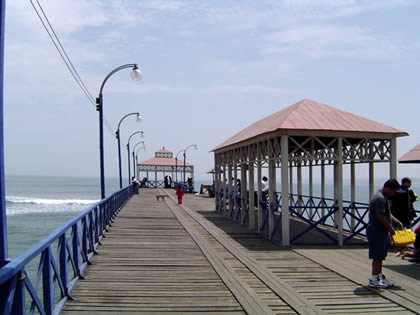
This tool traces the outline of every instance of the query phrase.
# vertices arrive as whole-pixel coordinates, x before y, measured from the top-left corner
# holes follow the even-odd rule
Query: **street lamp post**
[[[187,147],[184,151],[184,164],[183,168],[184,176],[184,188],[185,186],[185,176],[186,160],[186,151],[190,148],[194,148],[196,151],[198,148],[199,147],[195,144],[193,145],[191,145]]]
[[[178,155],[185,150],[180,150],[176,155],[176,173],[175,171],[176,175],[176,185],[178,185],[177,173],[178,165]]]
[[[7,262],[8,251],[7,240],[6,208],[5,199],[4,157],[4,123],[3,104],[4,98],[3,93],[4,85],[3,81],[4,69],[4,37],[5,15],[5,0],[0,0],[0,267],[3,267]]]
[[[128,117],[132,115],[136,115],[136,119],[137,121],[141,121],[141,117],[139,113],[138,112],[135,112],[127,114],[126,115],[122,117],[118,124],[118,126],[116,132],[116,136],[118,144],[118,152],[119,170],[119,176],[120,190],[122,187],[122,174],[121,155],[120,134],[120,126],[123,120]]]
[[[139,173],[138,168],[138,152],[142,150],[146,151],[146,147],[144,144],[143,146],[139,148],[136,152],[136,160],[137,170],[136,174],[137,174]]]
[[[135,164],[136,166],[135,154],[135,150],[137,146],[137,145],[142,144],[144,145],[144,141],[142,141],[137,143],[136,143],[133,148],[132,154],[133,166],[133,176],[137,177],[136,169]]]
[[[127,64],[118,67],[111,71],[105,78],[100,86],[99,95],[96,100],[96,109],[99,113],[99,140],[100,162],[100,175],[101,195],[101,199],[105,199],[105,185],[104,176],[105,178],[104,169],[104,160],[103,137],[103,89],[105,84],[110,77],[117,72],[124,69],[128,68],[132,68],[131,76],[133,80],[141,80],[142,76],[142,72],[138,68],[137,64]]]
[[[141,134],[142,138],[144,136],[144,132],[142,131],[137,131],[130,135],[130,136],[127,143],[127,147],[128,165],[128,184],[130,185],[131,178],[130,165],[130,146],[129,146],[131,138],[135,135],[137,134]],[[134,168],[133,171],[134,173]]]

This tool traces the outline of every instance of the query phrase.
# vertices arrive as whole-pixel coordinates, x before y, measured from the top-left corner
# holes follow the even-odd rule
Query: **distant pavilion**
[[[145,176],[147,179],[147,187],[156,188],[164,187],[164,180],[165,176],[170,176],[172,184],[176,182],[176,178],[180,182],[184,182],[184,163],[183,159],[177,159],[173,157],[173,153],[164,148],[155,152],[155,156],[138,164],[137,173],[137,178],[141,181]],[[185,163],[185,177],[191,177],[194,181],[194,166],[189,163]]]
[[[367,213],[368,205],[356,201],[356,165],[363,163],[368,164],[369,183],[369,196],[374,194],[374,167],[376,163],[385,162],[389,164],[389,177],[397,178],[397,138],[409,135],[403,131],[382,124],[311,100],[305,99],[250,125],[215,148],[215,176],[216,208],[218,212],[254,229],[259,233],[284,245],[328,245],[361,244],[366,242]],[[351,200],[343,200],[343,164],[350,164],[350,172]],[[333,198],[326,198],[326,170],[332,167],[334,189]],[[320,196],[313,196],[313,175],[315,167],[320,173]],[[308,180],[309,194],[305,197],[302,192],[302,167],[308,167]],[[263,200],[261,177],[267,173],[269,187],[268,198]],[[278,177],[280,184],[276,190]],[[295,195],[293,188],[298,189]],[[236,179],[240,179],[240,187]]]

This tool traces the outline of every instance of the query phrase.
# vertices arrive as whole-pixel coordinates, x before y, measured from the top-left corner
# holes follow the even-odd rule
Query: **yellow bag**
[[[411,244],[415,242],[415,236],[414,232],[410,229],[406,229],[402,230],[397,230],[395,233],[392,237],[395,245],[398,246],[405,246]]]

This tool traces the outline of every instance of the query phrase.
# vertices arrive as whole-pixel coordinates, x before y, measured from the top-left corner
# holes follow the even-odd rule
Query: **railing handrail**
[[[0,269],[0,284],[10,279],[13,275],[21,269],[30,261],[58,239],[60,237],[72,226],[79,221],[85,217],[97,207],[99,206],[116,194],[120,192],[126,188],[124,188],[104,199],[99,201],[90,207],[80,214],[63,224],[51,233],[30,248],[28,249],[18,256],[14,258],[7,264]],[[8,278],[7,276],[10,271],[10,275]]]
[[[31,263],[37,256],[42,256],[38,270],[38,274],[42,268],[44,273],[43,278],[44,305],[40,306],[40,299],[36,296],[32,296],[32,303],[31,310],[35,307],[42,312],[40,307],[44,307],[47,314],[50,314],[54,303],[58,310],[64,305],[62,301],[68,296],[68,290],[76,280],[73,276],[68,283],[68,276],[72,269],[76,278],[81,275],[81,269],[86,263],[90,263],[88,256],[96,252],[95,249],[96,245],[115,215],[134,193],[134,187],[130,185],[115,192],[108,197],[101,200],[90,206],[84,211],[60,226],[33,246],[15,258],[9,260],[7,264],[0,269],[0,289],[5,290],[6,300],[0,302],[0,309],[4,312],[10,311],[18,296],[18,308],[23,308],[24,295],[19,293],[14,294],[17,285],[8,284],[9,281],[17,282],[17,275],[21,274],[26,275],[25,267]],[[57,281],[61,291],[61,301],[57,304],[50,299],[54,294],[52,288],[54,288],[53,281]],[[25,286],[30,295],[37,294],[29,280],[24,277],[23,283],[18,283],[22,291]],[[59,249],[61,245],[61,253],[57,257],[57,261],[51,254],[51,248],[57,240]],[[71,241],[67,242],[65,234],[70,231],[72,232]],[[79,223],[81,225],[82,233],[79,244],[79,237],[77,232]],[[56,278],[52,278],[49,269],[51,266],[54,270]],[[72,268],[65,268],[68,259],[71,260]],[[73,253],[70,252],[70,246],[73,246]],[[46,299],[45,294],[51,295]],[[79,255],[81,255],[82,261],[79,260]],[[26,281],[30,282],[25,285]],[[38,283],[38,276],[36,282]]]

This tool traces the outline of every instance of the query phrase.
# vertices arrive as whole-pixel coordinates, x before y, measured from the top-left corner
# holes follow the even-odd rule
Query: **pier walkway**
[[[366,286],[370,271],[370,262],[367,258],[367,250],[359,248],[297,248],[292,249],[284,248],[257,235],[252,231],[214,212],[214,200],[197,196],[186,195],[184,206],[178,206],[172,198],[157,202],[155,196],[163,190],[142,190],[140,195],[135,195],[121,211],[104,239],[85,274],[86,280],[80,280],[72,294],[75,300],[67,302],[63,314],[112,313],[168,313],[196,314],[200,312],[226,314],[347,314],[351,313],[364,314],[386,313],[411,314],[420,313],[420,265],[414,265],[390,255],[385,264],[385,271],[388,277],[396,282],[396,288],[387,290],[371,289]],[[173,191],[168,189],[167,194],[172,196]]]

